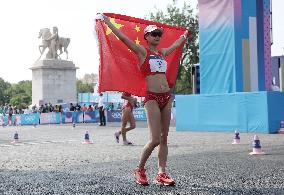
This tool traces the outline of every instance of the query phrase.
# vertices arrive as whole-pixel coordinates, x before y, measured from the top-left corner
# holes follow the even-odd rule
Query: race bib
[[[151,72],[166,72],[167,68],[167,63],[163,57],[155,55],[151,55],[149,56],[149,60],[150,68]]]

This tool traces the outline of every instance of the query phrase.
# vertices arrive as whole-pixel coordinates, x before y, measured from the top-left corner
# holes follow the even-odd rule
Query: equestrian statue
[[[60,56],[64,51],[66,54],[66,59],[68,59],[68,53],[67,48],[70,42],[70,38],[59,37],[58,33],[58,29],[57,27],[53,27],[53,33],[51,33],[49,28],[45,28],[41,29],[40,30],[38,38],[40,38],[42,39],[42,43],[43,44],[39,45],[40,57],[37,59],[39,60],[43,54],[47,47],[49,50],[46,55],[46,59],[61,59]],[[59,53],[58,55],[58,51],[59,49]]]

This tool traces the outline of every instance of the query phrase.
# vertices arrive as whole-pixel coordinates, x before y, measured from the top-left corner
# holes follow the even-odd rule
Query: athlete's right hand
[[[95,18],[96,20],[100,20],[103,21],[107,19],[107,16],[104,15],[100,13],[101,14],[97,14]]]

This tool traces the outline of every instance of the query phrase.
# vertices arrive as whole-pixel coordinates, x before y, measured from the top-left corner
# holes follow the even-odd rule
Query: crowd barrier
[[[112,111],[108,111],[107,116],[107,122],[120,122],[121,120],[121,114],[122,116],[121,110],[110,110]],[[133,112],[134,117],[136,121],[145,121],[147,120],[145,110],[143,109],[134,109]]]
[[[0,115],[0,125],[27,125],[50,124],[54,124],[77,123],[99,123],[99,110],[94,111],[80,112],[64,112],[60,113],[54,112],[47,113],[17,114],[12,116],[12,120],[10,122],[7,115]],[[109,110],[105,111],[106,117],[107,122],[121,122],[121,114],[122,116],[121,110]],[[134,117],[136,121],[147,121],[146,113],[144,108],[139,108],[133,110]],[[175,119],[175,110],[173,107],[172,112],[172,119]]]
[[[8,115],[3,116],[0,116],[0,125],[27,125],[50,124],[54,124],[77,123],[95,123],[99,122],[99,112],[100,111],[96,110],[95,111],[81,112],[64,112],[60,113],[56,112],[44,113],[38,114],[40,113],[24,114],[16,114],[12,115],[12,120],[9,121]],[[121,120],[121,110],[107,110],[109,111],[105,111],[107,122],[120,122]],[[147,120],[145,111],[142,107],[141,109],[137,109],[133,110],[133,112],[134,116],[137,121],[145,121]]]

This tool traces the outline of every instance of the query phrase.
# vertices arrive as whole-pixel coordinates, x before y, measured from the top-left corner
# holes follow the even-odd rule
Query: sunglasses
[[[161,37],[162,36],[162,32],[152,32],[149,34],[153,37],[158,37],[156,36]]]

